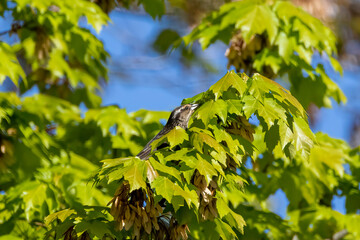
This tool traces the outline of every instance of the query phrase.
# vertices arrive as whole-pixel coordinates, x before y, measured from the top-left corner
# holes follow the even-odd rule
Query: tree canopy
[[[205,91],[178,104],[195,103],[201,104],[191,118],[187,129],[177,127],[152,144],[152,151],[148,159],[142,160],[135,156],[163,126],[160,121],[168,118],[169,112],[142,110],[130,113],[117,106],[102,106],[99,92],[108,79],[107,62],[109,58],[99,35],[103,26],[110,22],[109,13],[116,8],[131,8],[139,6],[154,19],[161,18],[169,9],[185,8],[186,1],[124,1],[120,3],[113,0],[86,1],[13,0],[0,2],[0,13],[3,18],[11,17],[10,29],[2,34],[15,36],[15,40],[0,39],[0,83],[13,82],[15,91],[0,92],[0,239],[271,239],[360,239],[360,148],[351,148],[345,141],[333,138],[321,132],[314,134],[309,126],[306,109],[312,104],[322,107],[331,107],[331,99],[344,104],[347,98],[331,78],[331,71],[343,72],[336,57],[337,49],[335,34],[320,21],[288,1],[245,0],[226,3],[208,13],[188,35],[181,36],[174,31],[164,30],[153,45],[159,52],[178,51],[188,58],[198,40],[203,50],[219,40],[229,45],[226,55],[231,72],[223,69],[225,75]],[[289,203],[285,219],[273,212],[268,200],[278,191],[284,192]],[[338,197],[345,198],[346,213],[342,214],[332,208],[332,200]],[[164,142],[168,143],[167,147],[154,150]]]

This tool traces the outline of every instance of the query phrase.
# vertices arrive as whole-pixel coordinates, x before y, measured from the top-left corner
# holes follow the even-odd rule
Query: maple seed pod
[[[233,158],[231,158],[231,157],[227,155],[226,164],[228,169],[232,170],[232,171],[236,172],[237,165]]]
[[[127,220],[124,225],[125,230],[127,231],[132,227],[134,223],[134,219],[131,218],[127,219]]]
[[[136,225],[134,227],[133,234],[133,238],[140,239],[140,227]]]
[[[149,219],[147,213],[144,211],[143,210],[141,214],[143,225],[145,225],[147,223]]]
[[[207,186],[206,180],[204,176],[202,175],[196,170],[194,173],[193,178],[192,176],[192,181],[193,185],[197,187],[198,189],[197,193],[198,193],[199,196],[200,192],[201,191],[205,190],[205,189]]]
[[[217,184],[215,180],[211,180],[207,186],[206,182],[205,177],[202,175],[197,171],[195,171],[193,175],[192,180],[193,185],[197,187],[197,193],[199,197],[200,204],[199,206],[199,210],[198,210],[200,215],[203,220],[212,220],[216,217],[218,216],[217,211],[215,194],[216,196],[216,189],[218,188]]]
[[[89,240],[91,239],[89,233],[86,231],[82,233],[78,238],[78,236],[75,230],[74,231],[74,226],[72,226],[62,235],[64,236],[64,240]]]
[[[231,40],[229,48],[226,50],[225,55],[228,59],[227,68],[234,66],[238,72],[242,69],[245,72],[254,72],[253,66],[254,58],[263,48],[267,46],[266,39],[260,35],[253,35],[246,43],[240,31],[234,35]],[[273,71],[269,72],[270,76],[274,75]]]
[[[186,224],[180,225],[177,222],[174,217],[171,217],[170,221],[169,219],[169,226],[170,238],[168,239],[174,240],[179,240],[181,239],[186,240],[188,239],[188,235],[187,232],[190,232],[188,227]],[[169,238],[165,238],[167,239]]]
[[[152,218],[152,223],[156,231],[157,229],[157,232],[160,228],[158,223],[157,218]]]
[[[212,216],[217,217],[216,202],[217,199],[213,198],[209,204],[209,209],[212,215]]]
[[[217,184],[215,181],[211,180],[209,184],[210,187],[214,189],[217,189],[218,185]]]
[[[161,206],[159,205],[161,204],[157,204],[155,207],[156,209],[159,213],[163,213],[163,210]]]
[[[135,226],[140,227],[141,225],[141,220],[139,216],[136,217],[134,222]]]
[[[125,219],[130,219],[130,215],[131,217],[130,212],[130,207],[127,205],[125,209]]]
[[[143,235],[150,234],[154,230],[159,230],[159,226],[157,222],[157,218],[163,210],[159,204],[154,204],[153,194],[151,189],[147,187],[147,191],[140,189],[130,192],[130,188],[129,183],[125,182],[119,186],[119,187],[116,191],[115,195],[109,204],[111,204],[111,208],[110,212],[116,222],[116,230],[121,230],[125,229],[127,231],[132,229],[133,237],[139,238]]]
[[[147,234],[150,234],[152,230],[152,225],[150,221],[146,222],[146,223],[144,227],[145,230]]]
[[[251,125],[246,118],[242,116],[238,116],[238,118],[236,122],[234,121],[230,122],[229,126],[225,127],[226,131],[230,133],[235,135],[239,135],[245,139],[251,142],[254,140],[253,133],[254,135],[255,131],[252,127]]]

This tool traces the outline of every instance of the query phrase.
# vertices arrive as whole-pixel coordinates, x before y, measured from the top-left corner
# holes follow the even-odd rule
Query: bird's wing
[[[137,155],[140,159],[144,160],[148,158],[152,148],[151,147],[151,143],[156,140],[159,139],[166,134],[172,130],[173,129],[168,126],[165,126],[157,135],[148,142],[142,150]],[[163,143],[155,149],[153,150],[157,150],[165,147],[169,145],[165,143]]]

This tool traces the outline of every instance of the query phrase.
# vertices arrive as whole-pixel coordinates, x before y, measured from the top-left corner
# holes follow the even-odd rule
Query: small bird
[[[151,143],[156,140],[160,138],[169,132],[174,128],[178,126],[184,129],[188,128],[188,123],[191,116],[199,105],[200,104],[186,104],[176,108],[172,111],[170,116],[166,124],[160,132],[146,144],[143,150],[139,153],[137,155],[140,159],[144,160],[148,158],[150,153],[151,153]],[[159,149],[161,146],[157,148]]]

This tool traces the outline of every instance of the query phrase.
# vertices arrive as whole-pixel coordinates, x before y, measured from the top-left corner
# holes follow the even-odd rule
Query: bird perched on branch
[[[199,105],[200,104],[186,104],[176,108],[172,111],[170,116],[166,124],[160,132],[146,144],[143,150],[139,153],[136,155],[141,159],[146,159],[148,158],[150,153],[151,153],[151,143],[156,140],[160,138],[169,132],[174,128],[177,126],[182,127],[180,128],[186,129],[188,125],[189,120],[191,116],[195,110]]]

